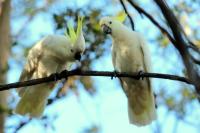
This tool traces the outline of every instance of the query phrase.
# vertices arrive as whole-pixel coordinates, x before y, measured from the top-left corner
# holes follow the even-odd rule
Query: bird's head
[[[68,31],[69,31],[67,35],[69,38],[72,46],[70,50],[71,54],[73,55],[75,60],[79,60],[80,61],[82,55],[85,49],[85,41],[82,30],[83,21],[83,17],[78,17],[78,21],[76,33],[73,27],[69,22],[68,25]]]
[[[122,24],[126,18],[127,15],[125,14],[127,13],[121,12],[116,16],[114,17],[103,17],[100,21],[100,23],[99,23],[102,29],[105,34],[113,35],[114,34],[120,30],[120,27],[124,24]]]

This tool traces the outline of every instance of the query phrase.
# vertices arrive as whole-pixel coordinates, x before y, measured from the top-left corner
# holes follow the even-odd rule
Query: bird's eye
[[[112,21],[109,21],[109,24],[112,24]]]
[[[71,50],[72,54],[74,51],[72,48]]]

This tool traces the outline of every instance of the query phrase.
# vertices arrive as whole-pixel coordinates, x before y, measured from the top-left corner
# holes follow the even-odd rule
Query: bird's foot
[[[62,72],[58,73],[57,72],[50,75],[51,78],[52,76],[53,80],[53,81],[57,81],[62,79],[63,78],[67,79],[68,78],[67,73],[68,75],[67,71],[68,72],[67,70],[63,70]]]
[[[64,70],[59,74],[60,78],[65,78],[67,81],[68,77],[68,70],[64,69],[66,70]]]
[[[74,69],[75,72],[79,72],[83,70],[82,69],[81,67],[76,67],[78,68]]]
[[[137,80],[142,79],[143,81],[144,78],[143,73],[144,75],[144,71],[140,70],[138,73],[136,78]]]
[[[118,77],[117,76],[117,71],[115,69],[113,72],[113,75],[111,75],[111,79]]]
[[[52,77],[53,78],[53,82],[54,81],[60,80],[58,79],[59,75],[58,73],[54,73],[52,74],[48,77]]]

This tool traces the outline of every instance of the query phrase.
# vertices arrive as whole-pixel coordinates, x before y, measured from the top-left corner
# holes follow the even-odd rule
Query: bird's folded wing
[[[29,53],[27,59],[27,61],[22,72],[19,80],[21,81],[25,81],[29,80],[33,78],[33,74],[37,72],[37,69],[38,63],[40,59],[42,53],[41,52],[41,51],[36,50],[33,48],[32,48]],[[19,96],[22,96],[24,94],[25,90],[25,89],[23,86],[22,88],[18,88],[17,90],[19,94]]]

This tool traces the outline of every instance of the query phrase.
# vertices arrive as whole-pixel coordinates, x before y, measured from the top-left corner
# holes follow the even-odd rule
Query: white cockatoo
[[[77,31],[75,32],[73,27],[68,24],[69,34],[63,35],[48,35],[42,39],[31,48],[28,54],[27,61],[20,77],[20,81],[24,81],[27,80],[40,78],[44,77],[49,76],[53,73],[60,72],[72,63],[80,59],[85,49],[85,41],[82,30],[83,17],[78,17]],[[53,83],[45,83],[27,87],[19,88],[18,91],[19,95],[21,98],[14,112],[21,115],[28,115],[31,117],[40,117],[42,114],[46,105],[48,97],[52,91],[56,83],[52,82]]]
[[[143,71],[146,72],[150,72],[150,66],[151,68],[150,59],[150,53],[148,48],[142,35],[135,31],[133,31],[124,25],[123,22],[126,17],[126,13],[122,13],[115,17],[103,17],[100,21],[100,25],[104,33],[110,35],[112,39],[113,44],[112,45],[112,60],[115,71],[120,72],[139,72]],[[149,124],[156,119],[156,113],[154,97],[150,79],[146,78],[139,80],[128,78],[119,78],[123,89],[128,99],[128,109],[129,119],[130,123],[139,126],[143,126]]]

